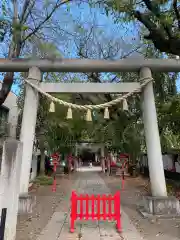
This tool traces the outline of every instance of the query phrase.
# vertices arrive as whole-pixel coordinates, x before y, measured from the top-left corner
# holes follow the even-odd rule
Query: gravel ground
[[[51,186],[41,186],[37,188],[34,188],[30,193],[31,195],[35,195],[36,197],[36,204],[31,215],[22,215],[18,216],[18,218],[16,240],[36,240],[37,236],[41,233],[42,230],[46,225],[58,206],[59,206],[61,201],[64,202],[63,200],[66,196],[69,191],[72,187],[72,184],[77,177],[77,175],[72,173],[71,177],[65,176],[58,176],[57,174],[57,190],[55,193],[51,191]]]
[[[137,212],[136,207],[141,198],[142,194],[147,194],[144,190],[144,186],[146,185],[147,181],[141,178],[142,177],[134,178],[127,177],[125,181],[125,189],[121,194],[121,202],[124,210],[128,215],[141,234],[148,240],[156,239],[160,240],[161,239],[165,240],[166,239],[171,239],[175,238],[180,239],[180,219],[173,219],[167,220],[169,219],[155,220],[151,220],[145,219]],[[102,174],[100,174],[109,188],[111,189],[112,193],[114,193],[118,190],[120,189],[120,177],[109,177],[105,176]]]

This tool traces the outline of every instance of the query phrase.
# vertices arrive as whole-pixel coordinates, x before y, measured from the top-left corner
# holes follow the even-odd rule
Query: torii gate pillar
[[[146,217],[154,215],[163,216],[168,216],[171,214],[172,216],[180,214],[180,205],[178,200],[174,197],[168,197],[167,192],[164,171],[160,141],[155,103],[154,95],[153,90],[153,84],[151,80],[142,90],[142,105],[144,125],[145,134],[147,151],[148,159],[149,172],[151,185],[151,190],[152,196],[144,196],[143,200],[143,205],[139,208],[141,213]],[[140,78],[151,78],[151,70],[146,67],[140,70]]]
[[[150,176],[151,186],[152,195],[157,197],[158,196],[162,196],[166,197],[167,195],[166,185],[164,171],[160,141],[160,139],[158,127],[156,110],[155,103],[153,88],[153,83],[151,80],[144,88],[142,94],[142,103],[143,117],[145,134],[147,151],[148,159],[149,172]],[[148,68],[142,68],[140,72],[140,78],[152,78],[151,74],[151,70]]]
[[[23,115],[21,131],[20,137],[20,141],[23,143],[22,158],[21,172],[20,187],[20,191],[19,212],[31,212],[32,206],[32,201],[31,196],[28,195],[28,190],[30,174],[31,165],[32,159],[33,147],[35,135],[35,131],[37,115],[39,97],[39,93],[29,85],[27,83],[26,85],[26,89]],[[36,67],[32,67],[29,71],[28,80],[33,82],[31,83],[35,84],[39,84],[39,83],[41,79],[41,71]]]

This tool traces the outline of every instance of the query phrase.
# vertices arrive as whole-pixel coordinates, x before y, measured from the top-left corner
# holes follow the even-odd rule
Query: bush
[[[43,176],[38,176],[34,181],[34,183],[41,185],[52,185],[53,183],[53,178],[48,176],[42,175]]]

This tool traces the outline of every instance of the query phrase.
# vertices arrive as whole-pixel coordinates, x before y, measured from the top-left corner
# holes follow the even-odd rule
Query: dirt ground
[[[42,230],[46,225],[58,206],[61,201],[62,205],[67,194],[72,187],[72,185],[77,176],[77,175],[73,173],[71,177],[65,176],[58,176],[57,174],[57,190],[54,194],[51,189],[51,186],[41,186],[37,188],[31,189],[33,190],[29,193],[36,196],[36,204],[31,215],[24,215],[18,216],[18,218],[16,240],[35,240]]]
[[[138,212],[136,207],[138,203],[141,199],[142,194],[147,194],[144,188],[147,182],[147,180],[140,177],[135,178],[127,177],[126,176],[125,183],[125,190],[121,192],[121,203],[125,212],[126,212],[139,231],[144,237],[145,239],[150,240],[154,239],[154,238],[158,239],[158,237],[161,237],[161,239],[167,239],[168,235],[170,240],[171,239],[175,238],[180,239],[180,219],[172,219],[152,220],[144,219]],[[120,177],[106,177],[102,174],[100,174],[101,176],[104,180],[113,193],[120,189],[121,184]]]

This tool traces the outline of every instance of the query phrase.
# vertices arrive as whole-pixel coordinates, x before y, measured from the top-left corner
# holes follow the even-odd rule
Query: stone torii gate
[[[180,72],[180,61],[173,59],[127,59],[116,61],[95,60],[75,59],[57,59],[53,60],[43,59],[34,60],[28,59],[15,59],[11,60],[5,59],[0,59],[0,72],[29,72],[28,81],[41,88],[44,92],[53,93],[128,93],[141,86],[141,82],[123,83],[45,83],[41,82],[42,72],[131,72],[139,72],[140,79],[152,79],[151,71],[158,72]],[[150,214],[158,214],[179,213],[179,204],[176,199],[167,197],[167,193],[164,172],[158,127],[156,110],[153,89],[153,82],[149,81],[143,88],[141,92],[142,96],[142,108],[144,125],[149,167],[152,194],[153,195],[145,199],[144,210]],[[20,141],[23,145],[22,150],[22,160],[20,184],[20,194],[23,194],[23,199],[28,199],[28,187],[32,155],[38,105],[38,91],[28,84],[26,84],[26,91]],[[11,240],[10,236],[7,240]]]

